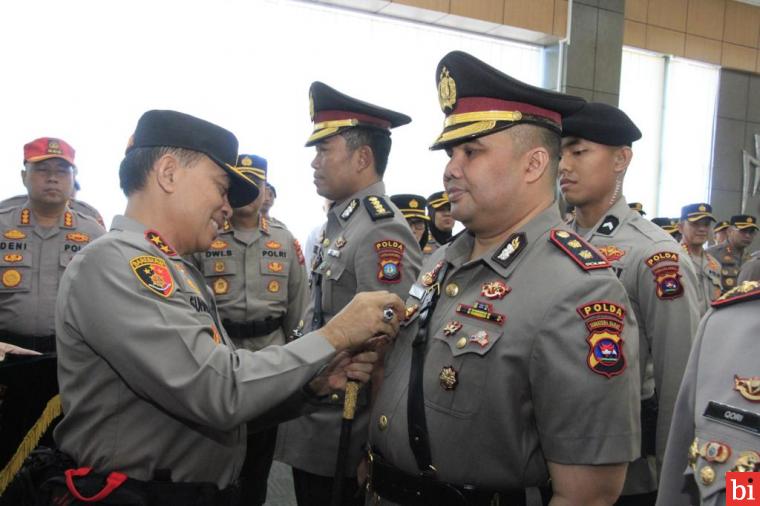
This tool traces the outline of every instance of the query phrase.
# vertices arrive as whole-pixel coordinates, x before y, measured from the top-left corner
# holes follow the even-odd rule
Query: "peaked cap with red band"
[[[561,133],[563,117],[578,111],[585,103],[584,99],[535,87],[517,80],[474,57],[461,51],[452,51],[441,59],[436,70],[436,79],[440,106],[445,114],[444,129],[430,149],[440,149],[499,131],[521,123],[534,124]]]
[[[321,82],[317,81],[312,83],[309,93],[311,118],[314,123],[314,130],[305,145],[309,147],[348,128],[357,127],[373,128],[390,132],[390,129],[410,123],[411,119],[409,116],[350,97]]]

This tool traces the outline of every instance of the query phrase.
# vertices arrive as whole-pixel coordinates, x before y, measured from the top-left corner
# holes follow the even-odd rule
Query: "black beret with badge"
[[[390,133],[390,129],[410,123],[411,119],[409,116],[350,97],[321,82],[317,81],[312,83],[309,93],[311,119],[314,124],[314,129],[305,145],[309,147],[348,128],[359,127],[369,128]]]
[[[452,51],[442,58],[436,70],[436,79],[440,107],[446,115],[443,131],[430,149],[440,149],[506,129],[518,124],[534,124],[561,133],[564,117],[577,111],[586,103],[584,99],[532,86],[515,79],[478,59],[461,51]]]
[[[682,207],[681,214],[681,220],[683,221],[696,222],[704,219],[708,219],[712,221],[717,221],[712,214],[712,208],[710,204],[706,203],[696,203],[694,204],[690,204]]]
[[[602,103],[587,103],[581,110],[563,120],[563,137],[575,137],[601,144],[611,146],[631,146],[633,142],[641,138],[642,133],[629,117],[621,110],[616,107]]]
[[[152,110],[144,113],[138,121],[134,134],[130,137],[126,150],[126,154],[136,148],[171,147],[180,148],[202,153],[226,171],[230,179],[228,197],[231,207],[241,207],[255,200],[258,195],[259,190],[254,180],[239,171],[236,166],[237,160],[238,141],[233,133],[212,123],[181,112],[166,110]]]

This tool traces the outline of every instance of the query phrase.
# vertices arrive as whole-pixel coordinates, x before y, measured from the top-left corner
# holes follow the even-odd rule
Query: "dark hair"
[[[543,147],[548,151],[549,159],[549,164],[548,164],[552,179],[556,179],[561,152],[561,137],[557,132],[539,125],[526,123],[517,125],[511,129],[518,148],[523,153],[536,147]]]
[[[389,132],[380,129],[361,127],[354,127],[342,131],[340,135],[344,137],[348,149],[353,151],[364,145],[369,146],[373,154],[377,174],[382,178],[386,169],[389,155],[392,143]]]
[[[119,173],[120,186],[127,197],[133,193],[144,188],[149,173],[153,168],[156,161],[166,154],[173,154],[184,165],[188,166],[192,165],[202,157],[203,153],[175,147],[143,147],[130,150],[120,164]]]

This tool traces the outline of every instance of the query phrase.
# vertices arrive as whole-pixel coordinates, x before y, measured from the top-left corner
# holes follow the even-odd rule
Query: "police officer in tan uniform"
[[[713,230],[713,246],[720,244],[726,241],[729,227],[730,227],[730,223],[727,221],[719,221],[714,225]]]
[[[303,330],[299,322],[305,307],[307,291],[303,254],[297,241],[283,225],[270,222],[258,212],[265,192],[260,192],[259,196],[250,204],[233,210],[232,217],[207,251],[194,255],[194,261],[214,293],[222,323],[228,335],[237,347],[256,351],[271,345],[284,345],[292,336],[293,332]],[[266,501],[267,481],[275,448],[277,428],[272,428],[249,434],[248,449],[241,473],[241,502],[249,506],[260,505]],[[252,178],[260,188],[265,188],[268,170],[266,159],[256,155],[241,154],[238,158],[237,169]]]
[[[368,382],[374,351],[348,356],[376,334],[395,335],[398,322],[387,310],[403,311],[402,301],[387,292],[360,294],[324,327],[283,346],[271,346],[256,352],[236,348],[221,323],[215,299],[202,274],[181,256],[208,250],[234,207],[242,207],[257,197],[258,189],[236,166],[238,142],[232,133],[206,121],[174,111],[148,111],[141,117],[120,167],[120,184],[128,199],[126,215],[115,217],[111,232],[76,256],[62,278],[56,313],[61,400],[65,416],[54,433],[59,446],[79,466],[93,470],[68,482],[61,475],[50,481],[50,504],[69,504],[77,494],[88,497],[99,493],[108,475],[114,503],[148,505],[236,505],[235,483],[246,453],[246,421],[260,429],[301,414],[335,388],[344,388],[347,378]]]
[[[624,481],[626,463],[636,458],[639,446],[638,363],[636,327],[625,292],[601,254],[562,224],[554,194],[562,117],[582,107],[584,100],[525,85],[464,52],[455,51],[442,58],[436,71],[439,100],[446,117],[443,131],[431,149],[444,149],[450,158],[443,177],[453,216],[467,228],[427,260],[407,299],[406,323],[385,360],[384,380],[371,414],[370,490],[381,504],[422,505],[548,504],[550,478],[557,504],[611,505]]]
[[[421,253],[416,240],[402,215],[386,196],[382,180],[391,146],[390,129],[411,122],[408,116],[352,98],[320,82],[314,82],[309,91],[314,130],[305,145],[315,147],[316,155],[312,163],[317,194],[333,201],[315,258],[312,264],[310,304],[304,317],[307,331],[329,322],[357,292],[384,289],[400,295],[406,294],[417,276],[421,263]],[[343,397],[338,395],[328,400],[321,410],[280,426],[276,458],[292,466],[296,496],[299,505],[323,506],[330,503],[342,417]],[[357,414],[354,420],[343,488],[344,505],[362,503],[364,498],[357,496],[356,471],[367,435],[369,392],[364,388],[359,397]]]
[[[742,482],[743,490],[732,483],[726,488],[726,472],[760,472],[760,360],[760,339],[760,282],[744,282],[713,302],[713,309],[707,313],[701,323],[678,396],[665,457],[657,502],[657,506],[724,506],[735,488],[735,499],[748,499],[747,481]],[[754,480],[754,499],[758,498],[758,483]],[[742,504],[746,501],[736,501],[732,504]]]
[[[710,203],[695,203],[682,207],[681,220],[678,227],[682,235],[681,245],[684,251],[689,255],[696,272],[698,285],[697,294],[701,316],[705,314],[709,308],[712,301],[716,299],[721,294],[720,281],[720,265],[714,257],[705,251],[704,246],[708,239],[711,222],[715,221]]]
[[[563,125],[562,158],[560,164],[560,188],[566,200],[575,206],[576,218],[572,225],[576,231],[600,250],[613,267],[626,289],[639,326],[642,417],[642,446],[639,459],[629,466],[625,489],[618,504],[654,504],[657,486],[657,465],[663,457],[673,407],[699,318],[696,277],[691,264],[678,244],[668,235],[628,206],[621,192],[624,176],[633,155],[631,146],[642,134],[625,113],[607,104],[589,103],[580,111],[567,118]]]
[[[29,194],[16,205],[0,206],[0,302],[0,340],[41,351],[54,351],[54,306],[60,278],[74,255],[105,232],[102,226],[94,219],[72,209],[68,204],[76,173],[73,148],[61,139],[39,138],[24,146],[24,169],[20,174]]]
[[[441,246],[451,240],[455,221],[451,215],[451,208],[448,197],[445,191],[439,191],[430,195],[427,200],[430,221],[428,225],[430,231],[427,244],[423,250],[423,254],[427,256],[433,253]]]
[[[759,228],[756,217],[751,215],[733,215],[730,220],[726,241],[706,250],[717,259],[721,266],[721,288],[725,292],[735,287],[742,265],[750,259],[750,254],[745,250],[752,242]]]
[[[429,228],[430,218],[426,213],[426,209],[427,203],[425,198],[420,195],[412,194],[397,194],[390,197],[391,200],[401,213],[406,220],[416,239],[422,251],[425,252],[427,243],[429,239]]]

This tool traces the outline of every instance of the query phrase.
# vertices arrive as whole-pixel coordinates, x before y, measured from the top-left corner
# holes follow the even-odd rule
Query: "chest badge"
[[[755,376],[751,377],[741,377],[735,374],[734,379],[734,390],[738,391],[742,397],[752,402],[760,402],[760,377]]]
[[[279,273],[283,271],[284,269],[284,265],[280,262],[275,262],[269,262],[268,265],[268,270],[271,272],[275,273]]]
[[[444,326],[443,330],[443,334],[448,337],[449,337],[457,333],[464,326],[461,322],[454,320],[449,322]]]
[[[480,295],[490,300],[498,299],[499,300],[504,298],[512,289],[504,282],[500,280],[496,280],[488,282],[482,284],[481,289]]]
[[[480,330],[470,337],[470,342],[478,344],[481,348],[486,347],[489,343],[489,337],[488,332],[484,330]]]
[[[13,288],[17,286],[21,283],[22,277],[21,273],[15,269],[8,269],[3,272],[1,280],[2,284],[7,288]]]
[[[280,285],[279,281],[275,280],[271,280],[268,284],[267,286],[267,290],[271,293],[278,293],[280,290]]]
[[[455,389],[458,383],[458,374],[456,370],[453,366],[444,366],[439,375],[439,380],[440,384],[444,390],[450,391]]]
[[[269,241],[265,243],[265,248],[277,250],[281,249],[282,245],[279,242],[272,240]]]
[[[86,243],[90,241],[90,238],[88,234],[81,232],[73,232],[66,234],[66,239],[73,242],[82,243]]]
[[[598,247],[598,249],[607,260],[609,262],[617,261],[625,255],[625,251],[613,245],[607,245],[605,246]]]
[[[13,240],[17,240],[26,238],[27,236],[25,233],[17,229],[12,229],[7,231],[3,234],[5,238]]]
[[[456,308],[456,312],[472,318],[492,322],[502,326],[506,320],[506,316],[505,315],[493,312],[493,305],[491,304],[477,301],[474,305],[458,304]]]
[[[228,243],[223,240],[219,239],[217,239],[213,241],[211,245],[211,249],[218,250],[225,249],[228,245]]]
[[[221,273],[225,271],[225,263],[222,261],[215,261],[213,267],[214,272],[217,273]]]
[[[19,254],[5,254],[3,258],[5,262],[10,263],[17,263],[23,260],[23,256]]]
[[[437,280],[438,275],[440,271],[444,265],[444,261],[442,260],[436,264],[432,270],[424,274],[421,279],[422,283],[425,287],[429,287],[433,285]]]
[[[418,310],[419,308],[419,304],[413,304],[411,305],[406,307],[404,316],[406,320],[410,319]]]
[[[229,290],[229,282],[224,278],[219,278],[214,281],[212,286],[213,290],[216,295],[221,295],[226,294]]]

